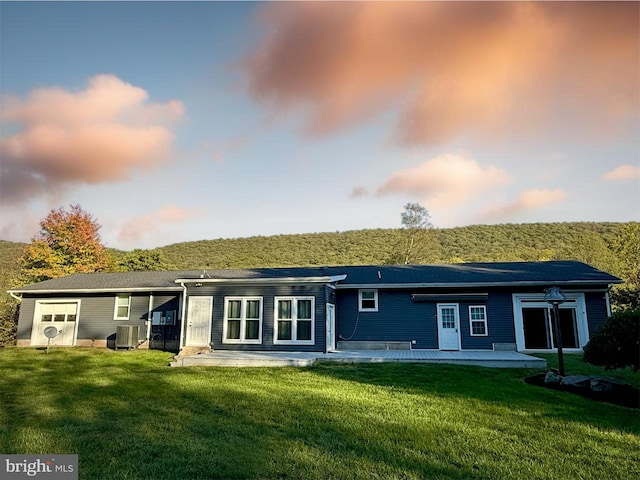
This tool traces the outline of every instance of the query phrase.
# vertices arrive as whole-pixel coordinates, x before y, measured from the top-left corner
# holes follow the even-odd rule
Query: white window
[[[128,294],[118,294],[115,299],[114,316],[114,320],[129,320],[130,310],[131,296]]]
[[[77,318],[78,303],[40,303],[40,308],[39,310],[41,322],[75,322]]]
[[[262,297],[225,297],[223,332],[223,343],[237,343],[260,344],[262,341],[262,322],[263,302]]]
[[[486,306],[469,306],[469,313],[470,335],[473,336],[487,336],[488,334],[487,321]]]
[[[359,290],[359,312],[378,312],[378,291],[374,289],[372,290]]]
[[[274,344],[281,344],[314,345],[315,315],[315,297],[275,297],[275,310],[274,314],[275,322],[275,333]]]

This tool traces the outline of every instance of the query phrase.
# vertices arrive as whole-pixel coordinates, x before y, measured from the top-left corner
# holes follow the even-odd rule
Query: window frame
[[[131,301],[132,295],[129,293],[125,293],[121,294],[116,294],[115,298],[114,307],[114,311],[113,320],[129,320],[131,311]],[[126,317],[122,316],[118,316],[118,307],[124,307],[124,305],[119,305],[118,299],[126,297],[128,300],[126,307],[127,307],[127,313]]]
[[[274,328],[273,343],[283,345],[315,345],[315,331],[316,323],[315,300],[315,296],[278,296],[274,298]],[[299,321],[311,321],[310,331],[311,335],[310,340],[296,340]],[[298,300],[310,300],[311,304],[310,309],[311,319],[298,319]],[[291,321],[291,340],[282,340],[278,339],[278,330],[280,321]],[[291,318],[283,319],[279,319],[278,314],[279,301],[292,301]]]
[[[469,322],[470,336],[475,337],[485,337],[489,335],[488,330],[488,321],[487,310],[486,305],[468,305],[469,317]],[[483,319],[480,320],[472,318],[472,309],[480,309],[483,313]],[[482,323],[484,326],[484,333],[474,333],[473,328],[473,323]]]
[[[379,302],[378,289],[358,289],[358,312],[378,312]],[[363,292],[373,292],[374,296],[373,300],[376,305],[373,307],[363,307]],[[369,300],[371,299],[366,299]]]
[[[263,317],[264,319],[263,310],[264,302],[262,296],[225,296],[224,303],[222,341],[223,344],[262,344]],[[236,339],[228,339],[227,337],[229,320],[240,320],[240,338]],[[247,320],[258,321],[258,339],[246,339],[246,324]],[[259,318],[247,318],[246,314],[247,310],[247,301],[259,301]],[[240,318],[229,318],[229,303],[233,301],[241,301]]]

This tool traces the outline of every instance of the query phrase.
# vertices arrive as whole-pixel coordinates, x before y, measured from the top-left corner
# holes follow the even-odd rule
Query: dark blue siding
[[[587,319],[589,331],[590,338],[608,318],[606,305],[605,292],[587,292],[585,295],[585,299],[587,314]]]
[[[328,295],[326,285],[307,285],[293,286],[289,285],[275,286],[238,285],[210,286],[205,284],[201,287],[189,287],[189,296],[213,296],[213,303],[211,345],[214,350],[244,350],[267,351],[324,351],[325,343],[326,299]],[[274,344],[274,298],[280,296],[315,296],[315,318],[314,345],[290,345]],[[226,296],[242,297],[251,296],[263,297],[262,344],[226,344],[222,342],[223,334],[224,300]]]
[[[378,312],[358,312],[358,290],[339,290],[336,311],[338,340],[355,341],[416,341],[412,348],[429,349],[438,349],[436,310],[436,303],[417,303],[412,301],[409,291],[383,290],[378,290]]]
[[[339,340],[362,341],[397,341],[414,342],[413,349],[438,349],[437,303],[458,304],[460,313],[461,349],[493,349],[493,343],[515,343],[515,335],[511,292],[503,291],[490,292],[486,302],[470,301],[438,301],[414,302],[410,295],[420,293],[433,293],[426,290],[378,290],[378,312],[358,312],[358,290],[339,290],[336,315]],[[487,309],[488,336],[471,336],[469,322],[469,309],[471,305],[485,305]]]

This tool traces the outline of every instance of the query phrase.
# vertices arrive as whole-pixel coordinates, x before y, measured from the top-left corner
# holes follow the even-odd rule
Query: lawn
[[[47,356],[43,350],[0,348],[0,453],[78,453],[81,478],[125,479],[129,478],[174,479],[209,478],[453,478],[554,478],[640,478],[640,422],[638,411],[588,400],[579,396],[527,385],[523,379],[533,371],[422,364],[322,364],[309,368],[168,368],[169,354],[150,351],[116,352],[99,349],[54,349]]]

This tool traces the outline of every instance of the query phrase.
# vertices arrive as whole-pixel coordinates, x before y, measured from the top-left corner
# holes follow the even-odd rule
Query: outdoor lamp
[[[553,287],[546,289],[544,298],[546,302],[553,306],[554,318],[553,326],[556,339],[556,343],[558,354],[559,375],[564,376],[565,374],[562,346],[562,341],[559,314],[559,305],[566,301],[566,296],[559,287],[553,285]]]

